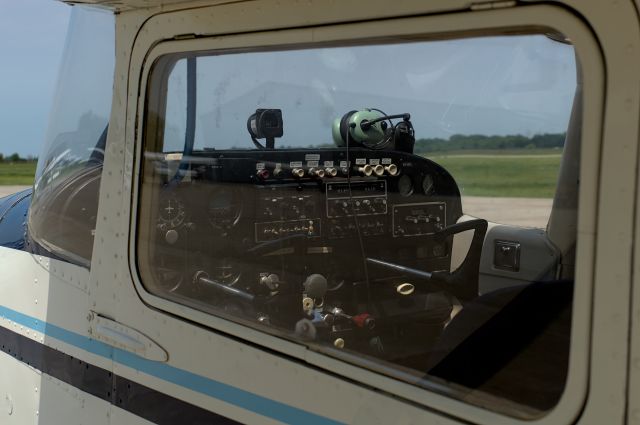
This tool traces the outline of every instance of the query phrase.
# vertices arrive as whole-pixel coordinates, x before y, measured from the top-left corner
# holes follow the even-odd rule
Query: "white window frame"
[[[604,68],[597,42],[588,28],[579,18],[563,8],[546,5],[534,5],[516,8],[391,19],[382,21],[331,25],[286,30],[251,32],[232,35],[218,35],[213,30],[220,17],[198,11],[198,20],[187,19],[189,28],[180,23],[180,15],[196,13],[188,10],[157,15],[147,22],[135,42],[133,58],[136,52],[146,52],[144,62],[131,61],[130,75],[140,75],[139,85],[129,87],[130,93],[136,93],[137,117],[133,171],[129,243],[129,262],[133,281],[138,294],[147,305],[289,356],[363,384],[381,389],[398,397],[461,419],[485,424],[550,423],[564,423],[578,416],[587,396],[588,386],[592,294],[595,276],[593,267],[595,250],[596,219],[604,96]],[[182,51],[253,49],[269,46],[291,46],[310,47],[324,43],[338,44],[355,40],[365,41],[398,36],[422,36],[424,40],[519,33],[530,33],[543,28],[555,28],[573,40],[584,71],[584,99],[578,220],[579,230],[569,370],[565,391],[557,406],[540,418],[525,421],[486,410],[443,395],[448,389],[442,387],[443,393],[430,392],[403,381],[374,372],[362,364],[356,365],[313,351],[302,345],[194,309],[148,293],[140,281],[136,263],[137,201],[139,196],[142,140],[145,122],[144,112],[148,77],[153,63],[159,56]],[[191,38],[183,34],[211,35]],[[278,20],[265,17],[265,22],[274,22]]]

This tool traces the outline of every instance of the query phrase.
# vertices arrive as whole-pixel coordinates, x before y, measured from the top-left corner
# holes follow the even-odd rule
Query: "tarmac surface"
[[[23,190],[32,187],[30,186],[0,186],[0,198],[4,197]]]
[[[527,198],[474,197],[470,196],[465,196],[462,200],[464,213],[470,215],[490,221],[498,223],[515,225],[527,227],[532,227],[545,228],[550,214],[553,199]],[[30,187],[28,186],[0,186],[0,198]]]
[[[480,197],[464,196],[462,199],[462,207],[465,214],[485,219],[491,222],[527,227],[546,228],[553,202],[552,198],[512,198],[490,197]]]

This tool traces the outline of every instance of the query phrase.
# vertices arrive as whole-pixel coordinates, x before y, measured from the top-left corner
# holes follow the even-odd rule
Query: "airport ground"
[[[496,197],[474,197],[468,196],[463,198],[463,211],[467,214],[487,219],[487,220],[499,223],[505,223],[527,227],[532,227],[545,228],[551,208],[552,203],[552,199],[548,198],[518,198]],[[0,186],[0,198],[27,188],[31,186]]]

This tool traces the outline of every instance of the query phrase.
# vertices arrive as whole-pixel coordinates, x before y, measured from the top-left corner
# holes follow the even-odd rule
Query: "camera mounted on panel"
[[[366,108],[361,110],[352,110],[334,121],[332,128],[332,134],[334,142],[338,147],[350,146],[354,144],[370,149],[381,150],[394,150],[413,153],[415,141],[415,132],[408,113],[389,115],[378,109],[372,108]],[[392,119],[402,118],[396,125]]]
[[[249,117],[247,123],[247,128],[255,145],[259,149],[274,149],[275,145],[275,138],[283,137],[283,126],[282,111],[279,109],[257,109],[256,112]],[[257,139],[262,139],[266,139],[266,145],[262,146]]]

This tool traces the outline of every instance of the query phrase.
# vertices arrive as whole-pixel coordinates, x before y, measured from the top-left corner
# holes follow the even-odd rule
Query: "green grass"
[[[34,177],[36,169],[36,162],[16,162],[15,163],[5,162],[0,163],[0,185],[32,185],[34,181]]]
[[[542,150],[528,150],[524,152],[503,152],[495,153],[490,151],[482,152],[462,152],[458,154],[434,155],[424,155],[446,168],[451,173],[460,188],[462,195],[474,196],[551,198],[555,192],[561,157],[557,151],[549,153]]]
[[[476,149],[435,152],[425,153],[421,154],[424,156],[431,157],[453,156],[462,155],[502,156],[507,155],[527,156],[536,155],[562,155],[562,149],[558,148],[536,148],[534,149],[502,149],[486,150]]]
[[[460,188],[462,194],[471,196],[522,197],[551,198],[555,191],[561,156],[559,151],[554,149],[526,150],[482,151],[465,151],[430,154],[424,155],[445,167],[452,174]],[[29,185],[33,184],[36,162],[24,162],[10,163],[0,163],[0,185]]]

